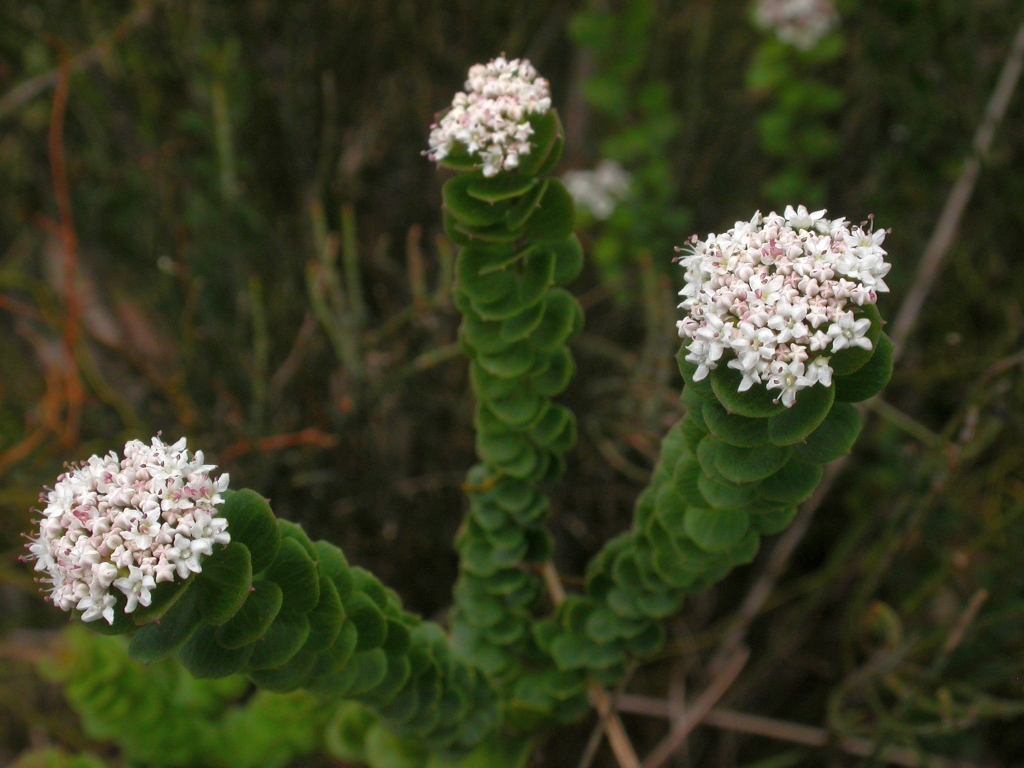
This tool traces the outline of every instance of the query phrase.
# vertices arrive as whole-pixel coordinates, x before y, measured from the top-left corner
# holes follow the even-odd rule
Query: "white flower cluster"
[[[215,481],[208,476],[214,465],[206,465],[201,450],[190,456],[184,438],[169,446],[156,436],[149,447],[136,439],[125,444],[123,461],[113,451],[101,458],[95,455],[59,476],[53,489],[39,497],[46,505],[37,536],[29,538],[27,559],[36,561],[35,570],[48,574],[40,581],[51,585],[49,599],[64,611],[78,609],[84,622],[102,618],[111,624],[115,621],[113,587],[126,595],[125,613],[151,604],[151,591],[159,583],[201,572],[201,558],[213,552],[213,545],[230,543],[226,519],[214,516],[230,478],[225,472]]]
[[[618,163],[613,160],[603,159],[594,170],[573,170],[564,174],[563,181],[577,205],[587,209],[596,220],[606,220],[611,216],[618,204],[626,198],[630,189],[631,178],[629,173]]]
[[[755,18],[758,25],[765,29],[772,29],[781,41],[802,50],[810,50],[823,37],[837,25],[839,17],[832,0],[758,0],[755,7]]]
[[[770,390],[780,390],[778,399],[791,408],[799,390],[817,384],[832,386],[831,354],[850,347],[873,348],[867,335],[871,320],[856,317],[852,307],[876,303],[877,293],[889,291],[883,279],[890,269],[882,246],[886,231],[848,225],[845,219],[825,220],[825,210],[809,213],[804,206],[787,206],[783,217],[774,212],[763,218],[759,211],[749,222],[739,222],[725,234],[711,234],[702,242],[694,235],[686,253],[677,258],[686,271],[681,307],[688,313],[677,325],[681,337],[691,339],[686,360],[699,366],[693,378],[700,381],[716,368],[728,349],[734,354],[727,364],[741,373],[740,392],[762,383]]]
[[[548,81],[539,76],[528,60],[499,57],[485,65],[477,64],[470,68],[464,92],[458,92],[453,99],[451,107],[438,123],[431,126],[427,156],[432,162],[439,162],[449,155],[456,144],[461,144],[470,155],[478,155],[482,163],[484,176],[491,177],[502,171],[518,168],[520,156],[531,152],[530,138],[534,131],[528,119],[531,114],[544,114],[550,109],[551,101]]]

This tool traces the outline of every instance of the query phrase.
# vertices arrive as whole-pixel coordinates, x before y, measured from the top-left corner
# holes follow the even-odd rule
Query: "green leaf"
[[[728,412],[752,418],[765,418],[773,416],[785,410],[785,406],[775,402],[775,395],[761,385],[754,385],[745,392],[738,392],[742,379],[741,373],[733,368],[729,368],[724,359],[719,362],[719,366],[710,373],[711,386],[718,401]]]
[[[538,395],[524,391],[516,396],[491,400],[487,404],[488,408],[504,423],[514,428],[524,428],[538,421],[545,413],[550,404],[549,400]]]
[[[620,663],[626,658],[621,641],[609,643],[598,643],[586,637],[567,634],[563,634],[555,638],[551,643],[551,655],[559,669],[564,671],[607,668]]]
[[[531,438],[540,445],[546,446],[552,443],[564,430],[567,424],[574,419],[574,414],[568,408],[553,403],[531,430]]]
[[[225,648],[232,649],[255,642],[264,635],[280,611],[283,597],[280,587],[276,583],[269,581],[258,581],[253,584],[253,589],[237,613],[227,622],[217,628],[216,636],[217,642]]]
[[[341,684],[339,688],[346,697],[354,697],[369,691],[381,683],[387,675],[388,665],[387,657],[383,650],[379,648],[354,654],[341,674]]]
[[[792,448],[773,445],[763,445],[750,448],[741,448],[719,441],[714,458],[715,466],[726,479],[737,484],[755,482],[765,478],[779,470],[788,460],[792,453]]]
[[[797,513],[797,508],[794,504],[751,515],[751,526],[759,533],[766,535],[773,535],[779,533],[788,527]]]
[[[575,206],[571,195],[559,179],[551,177],[548,181],[547,188],[537,210],[525,221],[524,234],[529,240],[558,240],[571,236],[575,226]]]
[[[647,532],[647,539],[651,548],[651,561],[654,569],[662,580],[669,586],[677,588],[685,588],[692,580],[692,574],[688,568],[682,554],[674,544],[672,535],[667,527],[655,516],[648,521]]]
[[[521,229],[529,218],[537,209],[547,189],[548,180],[544,178],[505,213],[504,217],[506,226],[513,231]]]
[[[859,308],[851,304],[849,308],[854,311],[856,319],[866,318],[871,320],[872,325],[865,336],[872,342],[872,350],[866,350],[860,347],[846,348],[832,355],[829,361],[834,376],[844,376],[852,373],[868,362],[877,346],[882,330],[883,322],[876,306],[870,304]]]
[[[747,511],[741,508],[727,509],[704,509],[697,507],[689,507],[686,512],[685,523],[687,535],[703,549],[710,552],[727,552],[742,541],[750,526],[750,517]]]
[[[408,652],[410,644],[410,630],[405,624],[392,618],[388,618],[387,623],[387,634],[386,639],[382,647],[389,657],[405,656]]]
[[[303,649],[316,653],[326,649],[333,645],[346,618],[346,614],[333,582],[324,575],[320,575],[320,598],[315,608],[307,614],[310,624],[310,634]]]
[[[283,538],[276,558],[267,573],[267,578],[280,586],[283,593],[282,613],[294,613],[305,614],[315,606],[319,599],[319,578],[317,569],[311,557],[299,542],[290,538]]]
[[[253,574],[259,574],[266,570],[276,557],[280,542],[280,532],[276,518],[267,500],[254,491],[247,489],[225,493],[225,503],[218,514],[228,520],[228,532],[231,537],[231,541],[243,544],[249,549]]]
[[[344,600],[351,596],[353,579],[347,560],[339,547],[322,540],[313,543],[317,553],[318,571],[332,580],[340,598]]]
[[[634,594],[634,601],[641,612],[646,616],[657,619],[666,618],[679,610],[682,600],[682,595],[678,591],[664,592],[645,592]]]
[[[324,735],[326,750],[333,758],[353,763],[366,763],[364,745],[367,732],[378,721],[378,717],[365,706],[353,701],[344,701],[338,705],[333,719],[327,727]]]
[[[461,223],[448,211],[442,208],[442,218],[445,233],[456,246],[464,247],[473,246],[479,242],[472,238],[460,229]]]
[[[470,366],[470,379],[473,391],[486,400],[494,399],[509,396],[521,391],[523,384],[519,381],[495,376],[487,371],[474,360]]]
[[[386,610],[388,603],[388,591],[374,574],[358,566],[353,566],[352,571],[354,582],[354,592],[364,594],[373,601],[376,606],[382,611]]]
[[[696,453],[699,445],[708,433],[703,427],[700,421],[689,414],[680,421],[680,431],[688,450],[692,453]]]
[[[243,670],[253,653],[255,645],[248,645],[235,649],[225,649],[216,642],[215,628],[205,623],[200,625],[178,652],[178,656],[184,666],[195,679],[210,679],[223,678]]]
[[[769,435],[769,419],[756,419],[728,413],[716,400],[704,400],[702,410],[703,420],[711,434],[721,441],[736,446],[750,448],[768,443]]]
[[[453,227],[466,238],[466,244],[483,243],[511,243],[521,238],[523,234],[522,230],[515,231],[509,230],[503,222],[484,227],[476,227],[456,221]]]
[[[149,606],[138,606],[130,616],[136,626],[142,626],[158,619],[166,613],[170,608],[191,585],[195,581],[191,573],[187,579],[176,578],[172,581],[159,583],[151,593],[151,602]]]
[[[308,638],[310,630],[309,619],[303,614],[297,614],[280,611],[260,640],[253,644],[254,650],[248,664],[250,670],[272,669],[282,666],[300,650]]]
[[[550,397],[554,397],[565,390],[575,374],[576,368],[574,360],[569,349],[563,346],[555,349],[550,355],[550,363],[543,373],[531,376],[530,381],[533,388],[537,393]]]
[[[160,619],[139,629],[131,639],[128,647],[129,657],[144,663],[150,663],[165,657],[179,648],[187,641],[199,626],[200,620],[197,605],[197,590],[188,588]]]
[[[678,368],[686,386],[694,391],[706,400],[714,400],[715,396],[709,376],[697,381],[693,378],[699,366],[684,360],[688,352],[685,346],[682,346],[675,356]]]
[[[555,141],[543,164],[538,171],[538,175],[544,175],[549,173],[554,169],[561,157],[564,147],[565,142],[563,136],[557,136]]]
[[[887,335],[882,334],[876,342],[874,353],[864,365],[852,374],[836,377],[835,381],[836,399],[842,402],[858,402],[870,399],[882,391],[887,384],[892,374],[894,358],[894,346]]]
[[[236,614],[248,597],[252,584],[251,558],[247,547],[240,543],[232,542],[204,560],[202,572],[197,576],[198,608],[203,621],[215,626],[223,624]]]
[[[694,457],[687,457],[678,462],[673,473],[673,486],[687,505],[701,506],[705,507],[709,506],[709,502],[704,498],[699,488],[699,481],[703,474],[699,463]]]
[[[538,245],[548,248],[555,254],[555,270],[553,278],[555,285],[565,286],[571,283],[579,276],[584,264],[584,253],[582,245],[577,235],[573,234],[561,240],[538,243]]]
[[[826,464],[850,452],[860,433],[863,423],[859,411],[852,404],[841,402],[836,402],[826,417],[816,430],[809,435],[804,443],[796,446],[797,455],[810,462]]]
[[[301,687],[310,676],[318,655],[307,648],[303,648],[282,666],[274,669],[253,670],[248,673],[249,678],[258,686],[267,690],[282,693],[290,692]]]
[[[315,547],[302,527],[296,523],[282,518],[277,520],[283,538],[292,539],[301,545],[314,563],[317,558]]]
[[[345,666],[355,650],[358,639],[358,632],[352,622],[346,620],[343,624],[338,636],[333,645],[319,655],[318,663],[314,670],[314,674],[330,675],[338,672]]]
[[[510,431],[496,434],[478,431],[476,438],[477,453],[489,465],[495,466],[514,462],[532,448],[528,440],[524,435]]]
[[[484,628],[483,634],[489,641],[501,646],[507,646],[519,639],[525,632],[527,624],[527,617],[511,612],[506,612],[496,624]]]
[[[768,432],[770,440],[773,444],[781,446],[790,445],[801,442],[807,438],[825,418],[833,404],[835,395],[835,388],[816,385],[800,390],[793,406],[771,418],[769,422]]]
[[[445,183],[442,189],[442,197],[444,208],[460,222],[475,227],[486,227],[499,222],[509,206],[505,203],[496,203],[488,202],[473,196],[469,192],[470,185],[483,180],[482,174],[475,172],[457,174]]]
[[[530,335],[541,322],[545,312],[545,302],[537,302],[516,315],[501,322],[498,326],[498,337],[504,345],[524,338]]]
[[[529,342],[534,349],[550,353],[569,339],[572,334],[575,315],[578,310],[578,302],[569,292],[557,287],[549,292],[544,303],[545,310],[541,321],[529,338]]]
[[[387,638],[388,626],[386,617],[378,605],[363,592],[355,592],[343,605],[349,621],[356,627],[358,634],[356,651],[362,652],[381,647]]]
[[[393,734],[382,724],[378,723],[366,734],[365,745],[366,762],[373,768],[423,768],[428,754],[421,741],[410,737],[400,737]]]
[[[822,474],[822,468],[820,464],[808,462],[794,455],[781,470],[770,477],[762,481],[759,487],[759,493],[763,498],[773,501],[789,503],[799,503],[809,498],[820,481]]]
[[[492,203],[518,197],[530,191],[539,181],[535,178],[526,177],[510,172],[504,172],[489,178],[482,178],[474,179],[467,187],[468,194],[473,197],[485,202]]]
[[[535,358],[535,351],[527,340],[513,343],[497,354],[478,354],[476,360],[483,369],[494,376],[509,379],[521,377],[529,371],[533,365]]]
[[[530,115],[529,121],[534,130],[530,140],[531,150],[528,154],[520,156],[518,172],[524,176],[534,176],[542,169],[557,139],[564,134],[559,117],[556,110],[552,109],[541,115]]]
[[[643,632],[625,641],[626,647],[630,654],[639,658],[645,658],[653,655],[661,649],[666,639],[666,634],[663,624],[659,621],[653,621],[648,623]]]
[[[517,283],[514,273],[508,269],[502,269],[483,271],[494,259],[505,258],[514,252],[506,246],[488,246],[481,245],[464,248],[460,251],[456,264],[456,273],[459,287],[473,300],[473,305],[498,301],[509,295],[514,295]]]
[[[751,502],[756,496],[759,486],[739,486],[729,483],[723,483],[710,477],[702,471],[697,479],[697,487],[700,494],[711,506],[717,509],[726,509],[743,506]]]

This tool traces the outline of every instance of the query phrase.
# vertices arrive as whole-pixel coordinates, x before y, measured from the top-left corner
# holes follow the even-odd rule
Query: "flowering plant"
[[[404,611],[398,595],[326,541],[311,542],[300,526],[276,517],[267,501],[251,490],[227,491],[227,474],[213,482],[201,453],[191,457],[184,444],[128,442],[124,456],[93,457],[59,478],[29,549],[60,608],[79,610],[86,626],[111,634],[134,634],[127,649],[134,659],[151,663],[174,653],[195,678],[220,678],[242,672],[259,687],[280,692],[306,688],[329,700],[356,702],[339,715],[336,754],[366,758],[375,767],[525,766],[533,738],[552,723],[577,721],[589,709],[588,690],[621,683],[632,661],[656,654],[666,638],[662,621],[680,607],[685,594],[703,590],[755,556],[762,535],[783,531],[820,481],[823,464],[848,452],[862,427],[855,403],[879,392],[891,373],[892,350],[873,302],[885,288],[884,234],[792,206],[693,243],[682,260],[687,279],[679,331],[687,339],[679,363],[688,415],[668,431],[650,484],[637,501],[633,528],[609,542],[588,566],[585,590],[545,610],[540,574],[554,547],[545,525],[550,504],[542,485],[560,477],[577,432],[573,411],[553,401],[569,384],[576,368],[567,343],[583,326],[583,308],[567,289],[584,265],[572,198],[562,181],[545,175],[558,163],[564,140],[545,82],[526,61],[498,59],[475,67],[449,113],[431,130],[429,158],[457,172],[443,186],[445,230],[458,248],[454,300],[463,317],[458,343],[469,358],[479,462],[468,474],[469,511],[456,540],[460,563],[449,633]]]

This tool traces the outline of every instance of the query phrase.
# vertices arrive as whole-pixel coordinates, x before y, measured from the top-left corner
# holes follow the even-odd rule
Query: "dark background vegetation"
[[[448,103],[470,64],[496,55],[527,56],[549,80],[570,139],[563,169],[592,167],[603,155],[618,158],[634,174],[636,194],[607,225],[584,221],[580,236],[597,255],[573,288],[588,311],[587,329],[573,346],[580,372],[564,400],[579,414],[581,440],[553,494],[557,562],[570,587],[603,541],[626,528],[665,429],[679,416],[674,297],[682,279],[670,246],[786,202],[818,204],[857,222],[874,213],[894,265],[882,315],[893,318],[965,156],[1023,12],[1010,0],[864,0],[841,3],[842,28],[822,55],[781,53],[749,22],[747,0],[551,0],[324,0],[131,3],[112,0],[14,0],[0,3],[0,499],[0,626],[8,651],[0,665],[0,762],[47,741],[85,745],[57,691],[41,683],[13,649],[26,632],[57,629],[65,618],[41,601],[18,554],[38,492],[69,461],[162,431],[170,440],[185,435],[233,478],[271,498],[278,513],[339,544],[425,616],[444,617],[457,565],[451,542],[462,516],[461,478],[474,459],[471,400],[464,361],[453,347],[458,317],[448,298],[452,252],[439,226],[441,173],[421,156],[433,114]],[[1024,417],[1019,356],[1024,332],[1024,99],[1017,96],[999,130],[952,251],[884,398],[899,411],[873,418],[751,638],[755,656],[725,703],[738,709],[885,738],[996,766],[1024,762],[1024,570]],[[636,674],[630,690],[662,696],[672,675],[697,691],[707,677],[701,661],[758,570],[757,562],[684,607],[665,655]],[[795,752],[781,743],[699,729],[683,765],[795,765],[849,765],[836,751]],[[590,728],[587,724],[547,748],[544,765],[575,765]],[[983,588],[989,597],[949,660],[940,651],[966,605]],[[625,716],[637,744],[651,744],[665,729],[658,720]],[[881,650],[892,655],[884,674],[862,667]],[[63,97],[58,71],[81,54]],[[921,692],[910,705],[899,696],[900,684]],[[25,83],[46,85],[26,98]]]

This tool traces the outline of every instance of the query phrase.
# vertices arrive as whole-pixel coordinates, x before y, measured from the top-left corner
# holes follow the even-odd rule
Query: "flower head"
[[[857,316],[857,308],[876,302],[878,292],[889,291],[883,279],[890,269],[883,247],[886,231],[848,225],[844,219],[827,220],[824,211],[809,212],[804,206],[787,206],[784,215],[773,213],[763,217],[759,212],[748,222],[739,222],[725,234],[710,234],[704,241],[693,238],[679,262],[686,271],[681,305],[688,315],[677,323],[680,336],[689,340],[686,360],[698,366],[693,379],[701,380],[723,362],[743,375],[737,390],[746,391],[756,384],[778,391],[780,402],[791,408],[800,389],[813,385],[832,386],[831,354],[854,347],[872,350],[869,319]]]
[[[603,159],[594,170],[575,170],[565,173],[563,177],[564,183],[577,205],[588,210],[596,220],[607,220],[618,206],[629,194],[631,179],[630,174],[615,160]]]
[[[113,451],[101,458],[95,455],[59,476],[53,489],[41,495],[40,501],[46,505],[37,535],[29,538],[27,560],[35,560],[35,569],[46,574],[40,581],[50,585],[48,599],[63,610],[79,610],[84,622],[104,618],[110,625],[115,621],[116,590],[125,595],[125,614],[150,605],[156,584],[201,572],[201,557],[212,553],[214,544],[224,545],[230,542],[226,518],[216,517],[216,507],[224,502],[219,494],[228,488],[229,476],[223,473],[215,482],[208,474],[215,466],[205,464],[202,451],[190,455],[184,438],[169,446],[156,436],[148,446],[136,439],[125,444],[123,461]]]
[[[832,0],[757,0],[755,7],[755,19],[758,25],[765,29],[772,29],[781,41],[803,50],[809,50],[838,23],[839,18]]]
[[[528,60],[499,57],[486,64],[477,64],[470,68],[464,91],[456,93],[450,108],[438,122],[431,126],[427,156],[431,161],[439,162],[449,155],[458,144],[469,154],[478,156],[485,176],[492,177],[502,170],[512,170],[519,166],[519,157],[531,152],[530,138],[534,132],[529,116],[546,114],[551,105],[548,81],[539,76]]]

